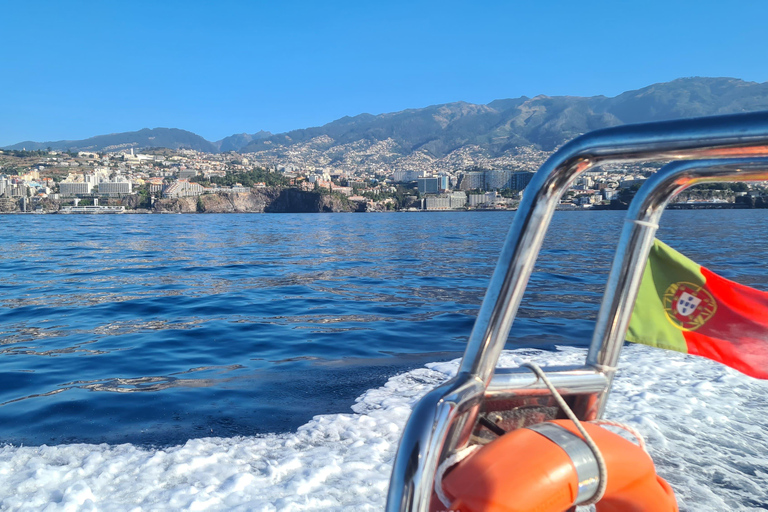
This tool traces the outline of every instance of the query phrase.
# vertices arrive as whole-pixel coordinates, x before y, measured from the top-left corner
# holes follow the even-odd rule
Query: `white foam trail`
[[[383,509],[392,459],[412,402],[456,370],[457,362],[437,363],[393,377],[383,387],[365,392],[353,407],[354,413],[318,416],[292,434],[255,437],[197,439],[180,446],[159,450],[148,450],[129,445],[72,445],[0,448],[0,510],[99,510],[122,511],[173,510],[252,510],[263,511],[341,510],[370,511]],[[625,350],[606,416],[633,424],[646,438],[659,471],[674,486],[682,511],[764,510],[768,505],[768,402],[768,385],[706,360],[633,345]],[[510,367],[531,359],[543,365],[580,364],[585,350],[566,347],[555,353],[524,349],[503,353],[500,364]]]

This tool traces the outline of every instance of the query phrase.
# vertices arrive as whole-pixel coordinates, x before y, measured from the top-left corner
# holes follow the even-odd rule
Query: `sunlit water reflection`
[[[365,390],[379,386],[395,373],[432,361],[454,358],[462,351],[514,213],[240,215],[0,216],[0,365],[0,441],[21,444],[76,442],[130,442],[147,445],[167,445],[202,436],[225,436],[292,430],[316,414],[347,411],[353,400]],[[543,347],[559,344],[587,344],[624,213],[620,212],[557,212],[508,344]],[[665,213],[661,236],[668,243],[728,278],[767,290],[765,245],[755,239],[768,228],[764,211],[678,211]]]

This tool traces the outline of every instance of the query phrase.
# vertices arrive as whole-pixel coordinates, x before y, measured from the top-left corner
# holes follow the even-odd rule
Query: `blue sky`
[[[346,115],[387,112],[461,100],[478,103],[524,95],[612,95],[684,76],[730,76],[758,82],[768,81],[768,2],[644,1],[429,2],[211,1],[68,1],[0,0],[0,146],[27,140],[78,139],[100,134],[163,126],[186,129],[215,141],[233,133],[267,130],[275,132],[320,125]]]

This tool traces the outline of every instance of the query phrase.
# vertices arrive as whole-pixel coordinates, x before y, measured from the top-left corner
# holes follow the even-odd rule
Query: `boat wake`
[[[370,511],[383,509],[393,459],[400,433],[415,400],[456,371],[458,361],[435,363],[391,378],[384,386],[368,391],[358,398],[352,413],[317,416],[294,433],[253,437],[194,439],[181,446],[151,450],[130,445],[82,444],[30,447],[3,446],[0,450],[0,509],[23,510],[261,510],[267,511],[340,510]],[[768,382],[752,379],[708,360],[639,346],[627,346],[624,352],[606,416],[633,425],[645,436],[660,475],[673,485],[682,511],[763,510],[768,508],[768,407]],[[501,366],[515,366],[528,359],[544,365],[581,364],[586,350],[563,346],[557,353],[524,348],[505,352],[499,361]]]

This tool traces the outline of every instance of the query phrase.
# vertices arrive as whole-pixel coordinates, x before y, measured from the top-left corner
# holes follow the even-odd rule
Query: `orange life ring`
[[[504,435],[480,449],[454,467],[443,480],[443,491],[452,502],[448,510],[454,512],[563,512],[575,505],[579,497],[580,485],[576,466],[564,448],[541,433],[528,428],[521,428]],[[648,454],[635,444],[599,426],[585,423],[584,426],[599,448],[605,460],[607,471],[607,486],[603,497],[595,506],[597,512],[677,512],[678,508],[673,491],[667,482],[656,474],[653,462]],[[578,436],[578,442],[584,442],[572,422],[567,420],[550,421]],[[447,510],[434,498],[432,508],[435,512]],[[581,489],[586,485],[582,480]]]

